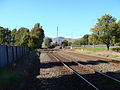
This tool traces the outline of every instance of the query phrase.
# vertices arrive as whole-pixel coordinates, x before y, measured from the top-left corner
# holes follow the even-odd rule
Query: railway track
[[[65,53],[71,55],[77,56],[83,58],[95,60],[99,60],[104,61],[109,63],[107,64],[111,64],[116,66],[120,66],[120,61],[116,60],[110,59],[99,57],[87,55],[81,54],[76,52],[70,51],[64,51],[61,53]]]
[[[73,72],[81,78],[88,84],[86,85],[90,84],[88,85],[97,90],[101,89],[99,90],[110,90],[108,89],[113,90],[119,90],[120,88],[120,81],[114,78],[104,74],[98,72],[94,70],[79,63],[72,61],[69,59],[55,53],[49,53],[49,56],[55,59],[60,61],[63,65]]]
[[[81,54],[76,52],[70,52],[72,51],[68,52],[64,51],[66,52],[59,52],[60,54],[64,54],[62,55],[70,58],[81,63],[86,66],[90,67],[102,73],[106,73],[105,74],[113,77],[119,80],[120,80],[120,64],[118,63],[116,62],[119,62],[120,62],[120,61],[115,62],[117,63],[114,63],[111,61],[99,58],[96,57],[96,59],[94,56],[84,55]]]

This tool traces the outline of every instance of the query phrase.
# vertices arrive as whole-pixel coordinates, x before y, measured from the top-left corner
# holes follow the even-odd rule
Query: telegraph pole
[[[58,36],[58,25],[57,27],[57,38]]]

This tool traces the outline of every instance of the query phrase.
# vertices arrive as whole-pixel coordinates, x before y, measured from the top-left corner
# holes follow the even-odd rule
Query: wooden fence
[[[24,46],[12,46],[4,45],[0,45],[0,67],[6,66],[5,65],[10,63],[20,58],[21,57],[29,51],[28,47]]]

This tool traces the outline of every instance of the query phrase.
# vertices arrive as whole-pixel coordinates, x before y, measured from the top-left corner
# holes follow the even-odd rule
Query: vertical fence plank
[[[18,55],[17,59],[20,58],[20,47],[18,45],[17,50],[17,55]]]
[[[7,63],[8,59],[7,61],[7,55],[6,48],[8,48],[4,45],[0,45],[0,67],[1,67],[7,64],[8,62]]]
[[[12,46],[8,46],[8,61],[11,63],[13,60],[13,51]]]
[[[13,46],[13,50],[14,56],[14,62],[17,58],[16,46]]]
[[[29,51],[28,47],[24,46],[10,46],[4,45],[0,45],[0,67],[2,67],[7,64],[12,62],[18,59],[24,55]]]

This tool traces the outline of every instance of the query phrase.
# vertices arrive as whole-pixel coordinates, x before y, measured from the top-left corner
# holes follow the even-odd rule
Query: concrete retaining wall
[[[0,67],[4,67],[3,66],[12,62],[18,59],[28,52],[29,52],[29,51],[28,47],[24,46],[10,46],[4,45],[0,45]]]

